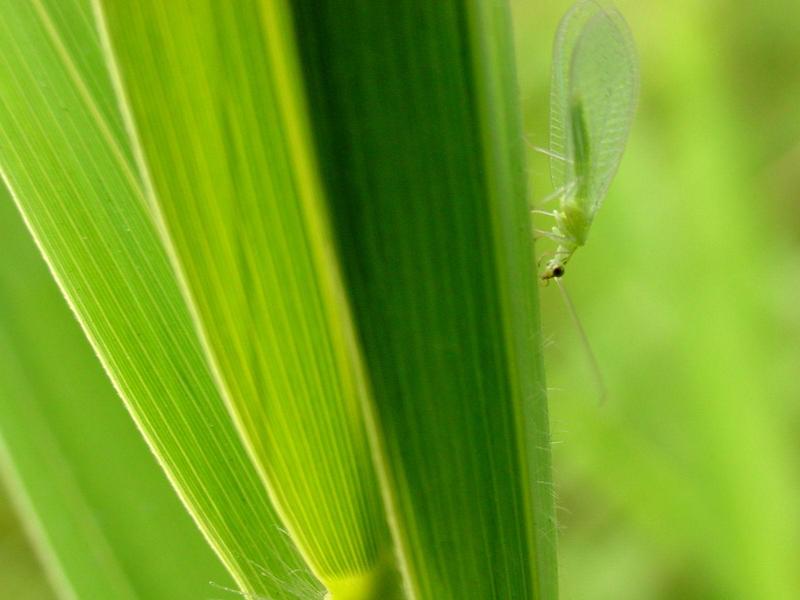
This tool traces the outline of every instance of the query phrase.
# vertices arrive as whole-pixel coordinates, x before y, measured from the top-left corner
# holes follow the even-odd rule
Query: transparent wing
[[[571,162],[572,158],[570,135],[570,71],[577,42],[588,20],[600,10],[593,1],[583,0],[573,5],[561,19],[554,41],[552,71],[550,109],[550,149],[552,154],[550,161],[551,178],[554,189],[559,189],[575,180],[569,163],[557,157],[563,157]]]
[[[615,8],[604,7],[594,0],[581,0],[563,18],[556,36],[551,101],[551,148],[554,153],[567,157],[567,162],[551,158],[551,173],[554,186],[559,187],[571,182],[578,182],[578,200],[584,204],[591,217],[599,208],[620,162],[629,133],[638,94],[638,70],[634,44],[625,20]]]

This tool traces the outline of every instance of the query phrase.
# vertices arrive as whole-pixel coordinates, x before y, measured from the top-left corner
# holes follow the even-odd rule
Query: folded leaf
[[[62,289],[126,405],[187,508],[243,591],[281,598],[297,598],[296,586],[314,589],[245,452],[215,386],[165,252],[153,225],[115,103],[87,0],[34,0],[27,2],[0,0],[0,132],[0,164],[3,176]]]
[[[547,415],[537,300],[508,20],[506,3],[459,0],[396,2],[353,1],[343,10],[340,3],[293,0],[317,145],[353,311],[372,387],[369,409],[390,492],[396,534],[415,598],[460,600],[468,598],[556,598],[555,542]]]
[[[195,308],[195,320],[236,423],[289,531],[316,573],[338,597],[359,586],[359,573],[368,580],[391,563],[392,548],[361,411],[362,384],[352,354],[347,308],[342,299],[307,122],[307,109],[299,80],[294,35],[285,1],[229,2],[102,0],[109,47],[119,74],[119,91],[137,140],[140,165],[156,213],[163,221],[163,232]]]
[[[0,262],[0,468],[34,542],[51,581],[61,598],[104,599],[164,598],[187,600],[210,596],[217,586],[231,587],[230,578],[186,512],[117,396],[56,286],[5,189],[0,190],[0,238],[4,241]],[[174,552],[157,551],[166,548],[181,549]]]

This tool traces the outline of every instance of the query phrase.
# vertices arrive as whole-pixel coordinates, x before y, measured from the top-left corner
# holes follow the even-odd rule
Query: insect
[[[537,237],[550,239],[556,243],[556,249],[547,262],[540,276],[545,281],[564,276],[566,265],[577,249],[585,244],[594,218],[602,203],[620,162],[627,140],[637,101],[639,77],[635,48],[627,23],[615,8],[605,6],[596,0],[579,0],[562,18],[555,37],[552,73],[550,117],[550,150],[540,150],[550,157],[551,180],[555,191],[545,201],[559,199],[559,207],[551,211],[533,210],[556,219],[550,230],[535,230]]]

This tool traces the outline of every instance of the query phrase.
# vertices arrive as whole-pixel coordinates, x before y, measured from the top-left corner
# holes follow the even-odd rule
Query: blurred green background
[[[542,327],[552,343],[547,354],[561,540],[561,576],[564,600],[704,599],[800,599],[800,454],[800,100],[800,4],[794,0],[743,2],[693,0],[618,0],[640,49],[641,97],[632,137],[618,176],[590,234],[588,246],[576,253],[565,278],[605,375],[610,396],[601,408],[578,337],[555,286],[542,289]],[[548,75],[552,34],[569,1],[514,1],[519,76],[528,139],[546,146]],[[531,180],[535,198],[550,192],[546,160],[531,155]]]
[[[588,246],[571,261],[566,279],[603,370],[610,396],[600,408],[583,350],[554,285],[541,290],[543,328],[549,340],[548,365],[560,527],[562,589],[564,600],[800,599],[800,299],[800,4],[794,0],[761,0],[749,3],[698,0],[619,1],[640,48],[641,100],[631,140],[619,174],[593,228]],[[513,0],[520,85],[528,140],[544,146],[547,142],[547,108],[551,39],[568,1]],[[39,599],[51,597],[6,500],[0,501],[0,588],[6,597]],[[530,155],[530,180],[536,198],[550,192],[545,159]],[[18,229],[22,224],[8,217],[1,227]],[[41,310],[54,310],[50,299]]]

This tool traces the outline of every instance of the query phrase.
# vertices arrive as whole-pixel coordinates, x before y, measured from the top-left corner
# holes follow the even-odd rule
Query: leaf
[[[118,73],[118,92],[123,100],[150,199],[195,312],[197,326],[239,430],[288,529],[316,574],[336,596],[350,594],[360,573],[369,581],[391,561],[391,542],[361,412],[363,386],[349,340],[351,333],[333,256],[299,77],[290,18],[284,2],[215,3],[187,0],[102,1],[108,47]]]
[[[108,381],[42,261],[5,189],[0,194],[0,236],[3,240],[3,252],[0,258],[0,468],[54,587],[62,598],[103,599],[164,598],[189,600],[207,596],[215,589],[208,584],[230,587],[229,576],[186,513]],[[153,552],[165,548],[180,548],[180,552]]]
[[[352,2],[346,11],[336,4],[294,0],[294,8],[316,142],[345,278],[372,388],[368,411],[391,501],[394,530],[414,599],[556,598],[555,548],[547,418],[536,288],[526,202],[506,4],[461,1],[380,3]]]
[[[5,117],[0,159],[21,206],[118,385],[137,415],[150,417],[163,404],[186,412],[143,427],[152,434],[208,416],[224,442],[214,460],[230,453],[236,464],[219,463],[216,476],[245,475],[225,484],[259,486],[232,439],[239,434],[290,534],[333,598],[555,598],[555,570],[545,388],[506,6],[460,0],[382,4],[356,1],[343,10],[330,3],[274,0],[242,3],[96,0],[95,8],[131,145],[129,149],[107,87],[76,76],[82,64],[58,43],[48,62],[59,100],[68,102],[69,118],[56,118],[33,76],[19,84],[16,69],[0,71],[2,105],[14,104],[13,117]],[[172,440],[150,437],[202,527],[242,516],[241,507],[211,513],[189,468],[211,471],[196,430],[186,426]],[[258,496],[256,518],[245,527],[211,531],[209,537],[245,589],[253,591],[252,557],[267,564],[273,515],[266,500]],[[205,359],[236,423],[235,432],[224,418]],[[409,586],[402,594],[394,575],[393,549]],[[18,51],[9,53],[18,66],[31,68]],[[49,14],[37,2],[33,15]],[[176,286],[166,255],[180,278]]]
[[[281,598],[297,597],[296,586],[309,591],[308,575],[285,534],[218,395],[165,252],[153,226],[114,102],[88,5],[80,0],[34,0],[28,3],[0,0],[0,37],[0,164],[3,176],[62,289],[113,382],[178,493],[206,537],[244,591]]]

